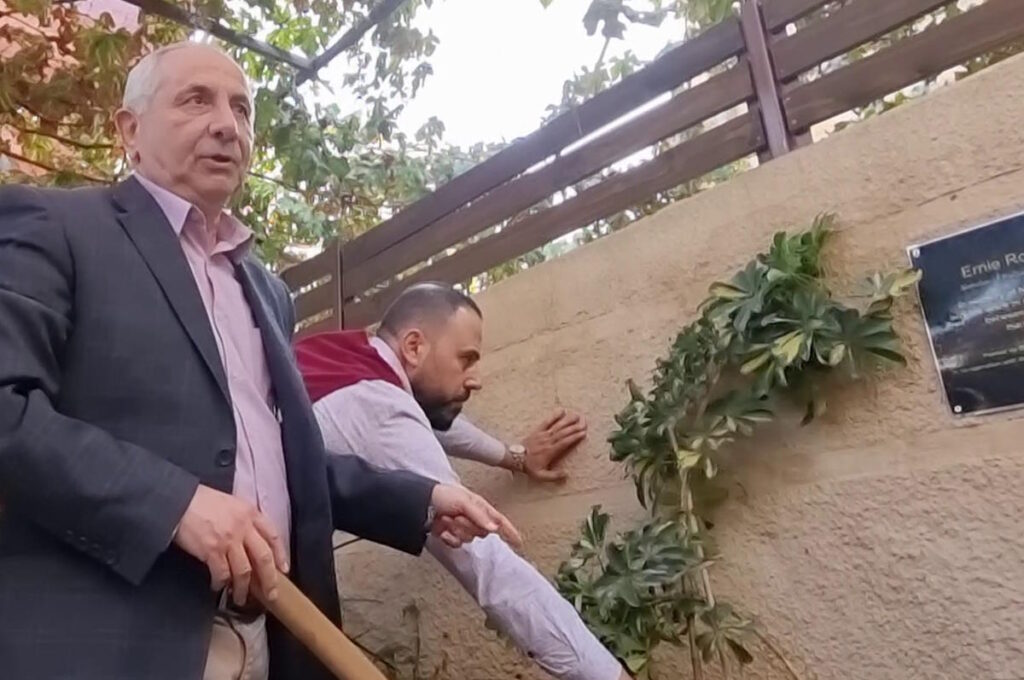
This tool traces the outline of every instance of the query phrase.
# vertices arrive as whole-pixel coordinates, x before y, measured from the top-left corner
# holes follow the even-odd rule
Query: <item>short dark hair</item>
[[[482,319],[483,315],[479,307],[469,296],[446,283],[428,282],[413,285],[403,291],[387,308],[380,323],[378,331],[396,338],[404,331],[416,325],[427,323],[438,323],[446,321],[461,308],[470,309]]]

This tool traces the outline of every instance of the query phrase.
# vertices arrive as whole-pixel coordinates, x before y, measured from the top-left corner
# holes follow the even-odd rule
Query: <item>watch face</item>
[[[514,455],[524,455],[526,452],[524,445],[517,444],[509,447],[509,452]]]

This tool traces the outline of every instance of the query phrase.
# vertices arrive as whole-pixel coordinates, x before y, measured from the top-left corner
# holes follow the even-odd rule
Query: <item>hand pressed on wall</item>
[[[587,424],[585,419],[579,414],[559,409],[523,438],[522,443],[526,450],[524,471],[531,479],[544,482],[558,482],[566,480],[569,473],[559,466],[563,459],[587,437]]]

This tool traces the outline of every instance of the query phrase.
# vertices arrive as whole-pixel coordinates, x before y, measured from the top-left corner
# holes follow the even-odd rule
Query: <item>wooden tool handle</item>
[[[272,603],[260,597],[265,607],[339,680],[387,680],[384,676],[354,644],[283,574],[278,574],[278,596]]]

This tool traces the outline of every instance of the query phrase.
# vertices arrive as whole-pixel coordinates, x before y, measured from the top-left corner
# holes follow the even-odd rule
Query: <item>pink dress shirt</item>
[[[236,461],[233,494],[253,504],[271,520],[279,532],[286,549],[290,547],[290,503],[281,433],[261,336],[235,272],[235,265],[246,253],[252,241],[252,232],[227,212],[221,215],[215,234],[209,233],[203,213],[187,201],[136,173],[135,177],[157,202],[178,238],[207,313],[227,378],[236,429]]]

